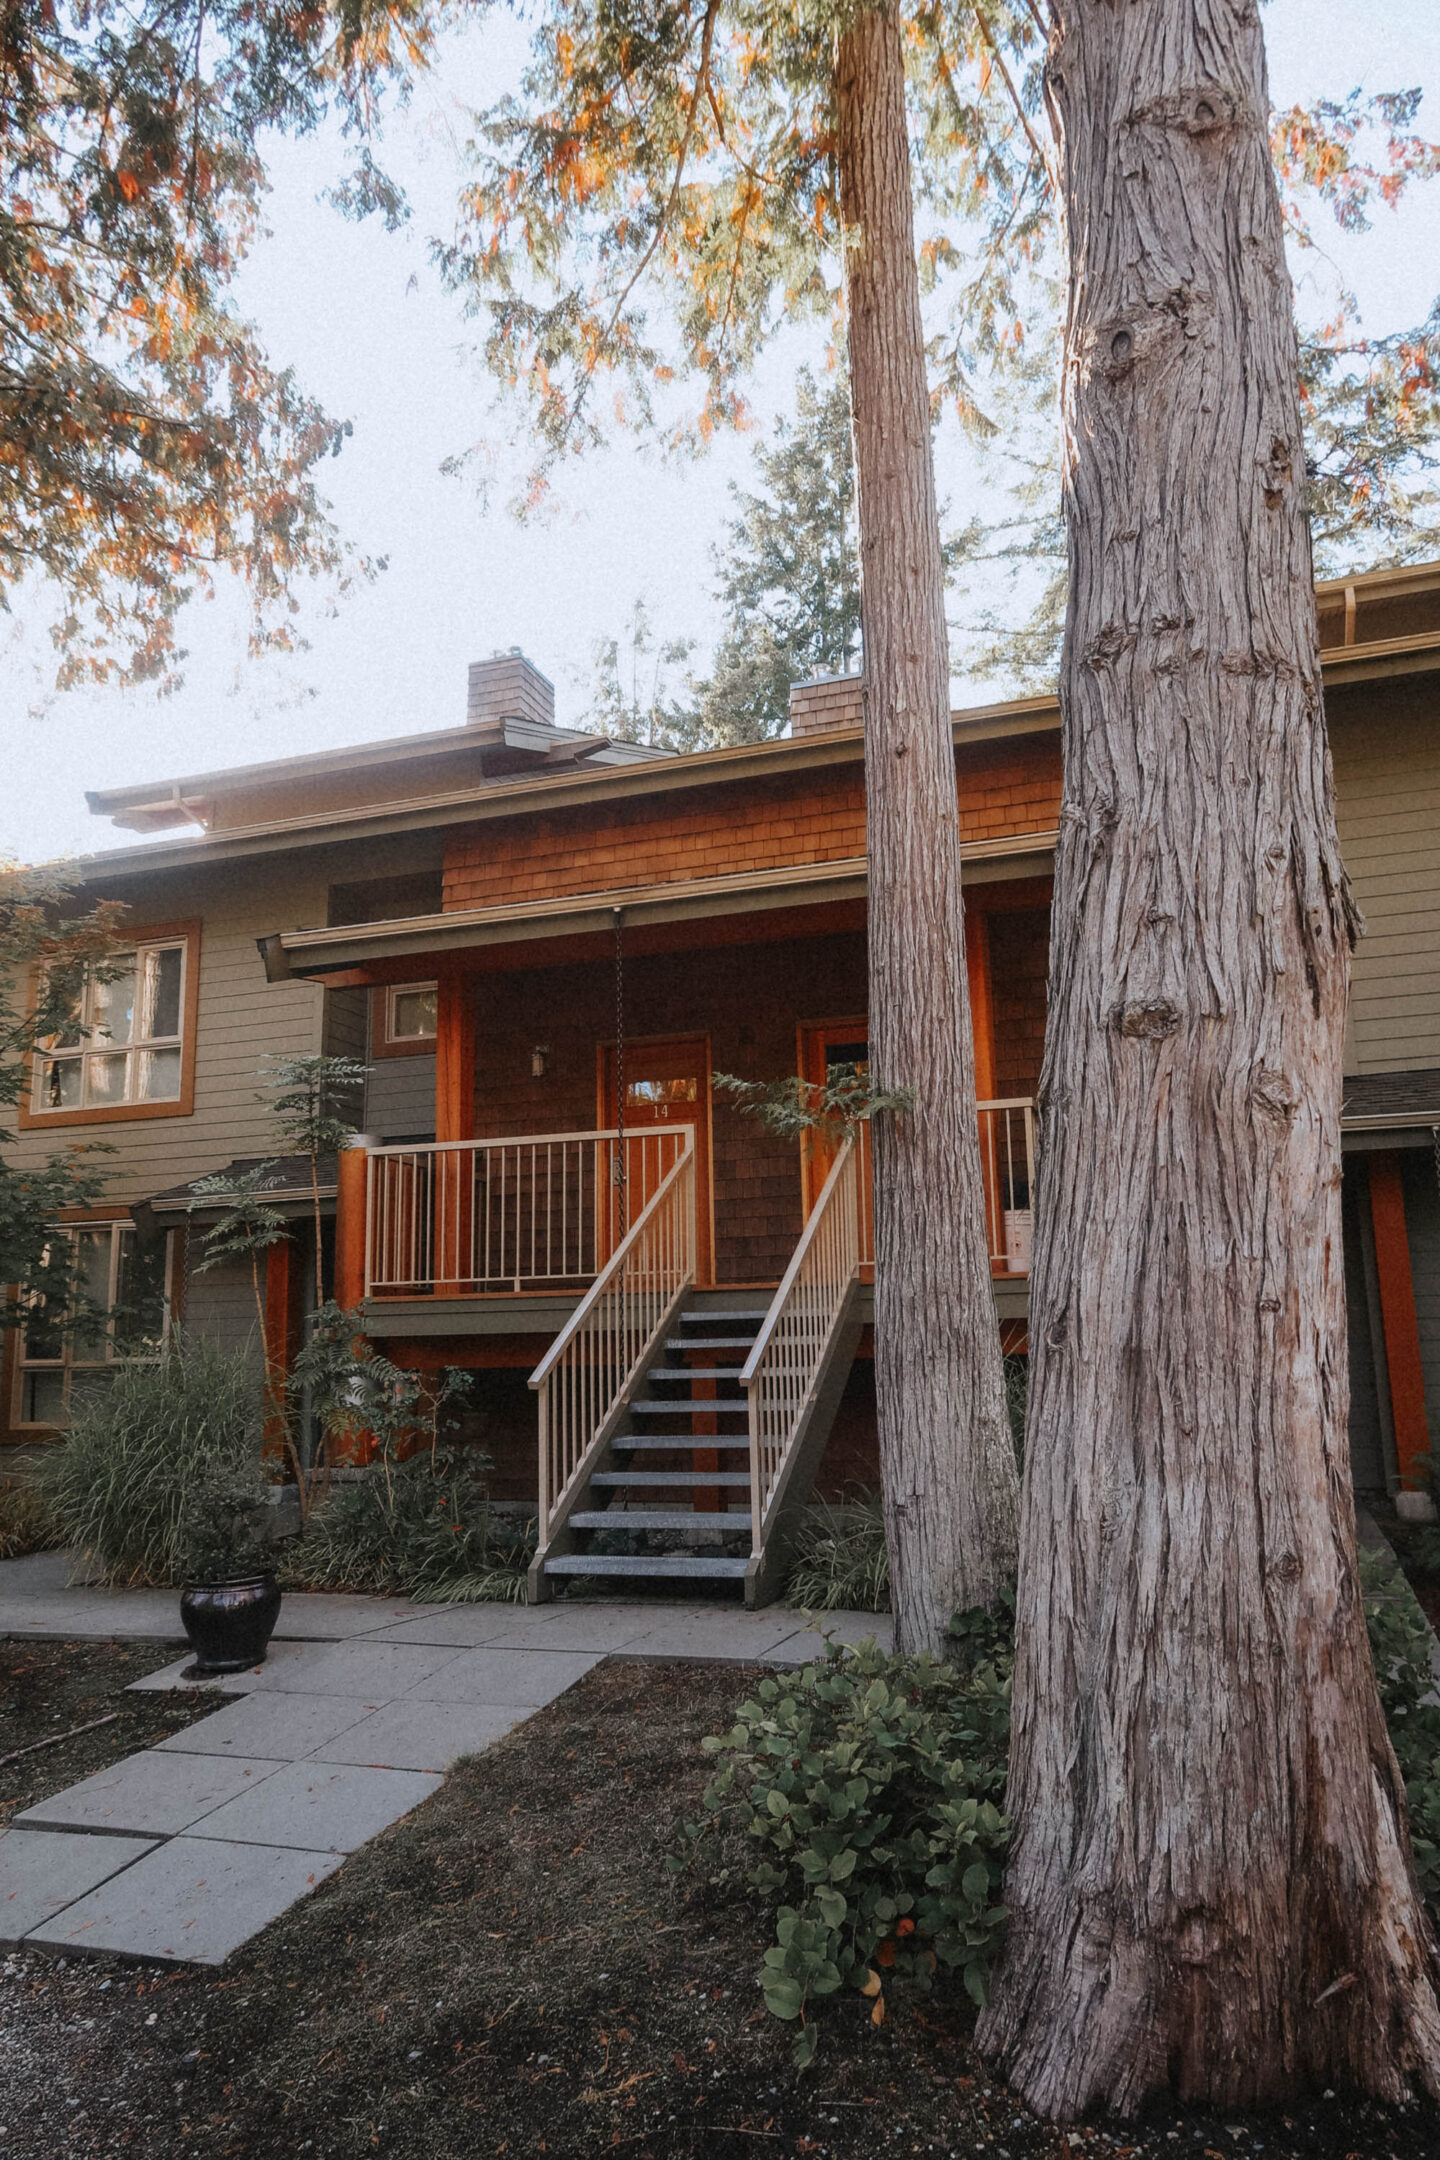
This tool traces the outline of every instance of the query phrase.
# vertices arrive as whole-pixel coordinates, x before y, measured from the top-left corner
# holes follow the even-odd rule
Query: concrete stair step
[[[592,1486],[613,1487],[748,1487],[750,1480],[748,1471],[704,1470],[691,1471],[651,1470],[638,1468],[627,1471],[610,1471],[593,1473],[590,1482]]]
[[[684,1578],[719,1578],[743,1580],[749,1566],[749,1557],[703,1557],[676,1555],[614,1556],[584,1554],[546,1558],[543,1571],[548,1575],[573,1575]]]
[[[670,1434],[658,1433],[615,1435],[611,1447],[624,1450],[673,1449],[749,1449],[749,1434],[695,1434],[687,1432]]]
[[[572,1528],[622,1530],[702,1530],[726,1535],[749,1534],[751,1525],[748,1509],[712,1512],[675,1509],[663,1510],[611,1508],[573,1513],[568,1520]]]
[[[680,1399],[635,1402],[631,1406],[633,1413],[648,1415],[740,1414],[748,1416],[748,1401],[715,1398],[709,1398],[691,1402]]]
[[[716,1380],[737,1381],[744,1361],[738,1360],[731,1365],[713,1366],[657,1365],[652,1367],[648,1376],[651,1383],[680,1384],[696,1380]]]
[[[667,1337],[666,1348],[671,1351],[693,1352],[702,1349],[707,1351],[732,1348],[746,1350],[752,1348],[755,1339],[753,1335],[741,1336],[706,1336],[698,1340],[693,1337]],[[743,1364],[743,1359],[736,1362]]]

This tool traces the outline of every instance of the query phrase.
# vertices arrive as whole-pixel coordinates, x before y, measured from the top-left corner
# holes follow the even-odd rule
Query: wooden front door
[[[823,1086],[835,1070],[851,1066],[864,1073],[868,1068],[868,1018],[862,1017],[804,1025],[800,1032],[801,1077],[815,1086]],[[807,1219],[820,1195],[835,1158],[835,1142],[816,1129],[803,1135],[802,1158],[803,1206]],[[873,1250],[872,1196],[869,1124],[864,1122],[859,1131],[862,1224],[862,1250],[868,1259]]]
[[[694,1129],[696,1157],[697,1282],[704,1286],[714,1281],[711,1212],[710,1087],[709,1043],[705,1036],[626,1043],[624,1052],[626,1157],[627,1163],[626,1218],[633,1223],[658,1182],[655,1149],[644,1144],[643,1135],[659,1128],[688,1125]],[[615,1044],[601,1045],[601,1125],[607,1129],[619,1125]]]

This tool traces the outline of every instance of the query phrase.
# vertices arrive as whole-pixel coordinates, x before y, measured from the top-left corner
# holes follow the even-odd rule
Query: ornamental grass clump
[[[1007,1830],[1002,1810],[1009,1725],[1009,1614],[960,1618],[954,1663],[887,1656],[871,1641],[851,1652],[832,1644],[824,1661],[762,1681],[728,1733],[702,1743],[718,1761],[697,1822],[684,1824],[672,1868],[695,1869],[711,1849],[721,1863],[708,1880],[721,1885],[737,1870],[774,1912],[774,1942],[765,1953],[761,1984],[771,2014],[799,2023],[793,2054],[801,2067],[813,2060],[818,2041],[817,2004],[847,1993],[865,2004],[870,2023],[882,2023],[892,1989],[930,1989],[938,1973],[957,1975],[975,2001],[981,2002],[1007,1917],[999,1896]],[[752,1848],[749,1864],[728,1861],[738,1841]]]
[[[0,1561],[8,1561],[51,1550],[63,1544],[63,1539],[42,1491],[36,1483],[28,1481],[0,1485]]]
[[[79,1403],[64,1442],[45,1464],[44,1493],[63,1541],[109,1585],[163,1585],[183,1582],[190,1574],[190,1547],[211,1493],[244,1480],[257,1507],[265,1501],[266,1485],[261,1465],[260,1377],[253,1358],[176,1329],[161,1359],[118,1363],[103,1385]]]
[[[850,1610],[870,1612],[889,1611],[890,1581],[881,1500],[877,1494],[866,1494],[851,1502],[817,1504],[806,1512],[796,1532],[791,1570],[786,1593],[788,1604],[806,1611]]]

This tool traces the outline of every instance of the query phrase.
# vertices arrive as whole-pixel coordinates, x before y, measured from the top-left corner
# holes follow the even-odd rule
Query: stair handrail
[[[542,1555],[616,1426],[696,1273],[695,1128],[685,1125],[681,1151],[530,1377],[529,1385],[539,1396],[539,1548]]]
[[[857,1143],[853,1132],[846,1134],[739,1376],[748,1397],[752,1544],[757,1555],[763,1548],[771,1501],[819,1379],[832,1336],[841,1323],[852,1286],[858,1280],[862,1257]]]

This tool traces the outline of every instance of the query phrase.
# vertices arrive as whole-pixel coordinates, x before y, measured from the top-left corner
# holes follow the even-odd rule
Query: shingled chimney
[[[468,680],[467,725],[494,731],[507,719],[554,726],[555,714],[555,689],[517,646],[470,665]]]
[[[792,737],[799,738],[833,730],[860,727],[863,722],[863,673],[822,677],[792,686],[789,695],[790,729]]]

